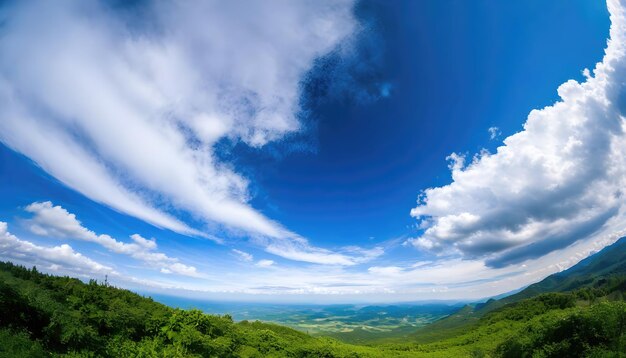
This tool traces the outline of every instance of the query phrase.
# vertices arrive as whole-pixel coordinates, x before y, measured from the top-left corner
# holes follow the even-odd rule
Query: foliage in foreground
[[[0,357],[44,357],[48,356],[93,357],[356,357],[375,357],[384,355],[377,348],[352,346],[327,338],[315,338],[301,332],[278,325],[246,321],[234,323],[230,316],[207,315],[197,310],[186,310],[174,309],[128,291],[100,284],[93,280],[86,284],[77,279],[40,274],[35,268],[27,269],[7,263],[0,263]]]
[[[318,338],[278,325],[246,321],[235,323],[230,316],[207,315],[197,310],[173,309],[128,291],[91,281],[86,284],[77,279],[47,275],[7,263],[0,263],[0,357],[40,357],[57,356],[80,357],[423,357],[526,357],[570,357],[581,356],[616,357],[626,349],[626,304],[622,301],[624,279],[613,280],[614,288],[588,289],[570,293],[550,293],[505,306],[437,341],[423,344],[413,342],[364,346],[349,345],[329,338]]]

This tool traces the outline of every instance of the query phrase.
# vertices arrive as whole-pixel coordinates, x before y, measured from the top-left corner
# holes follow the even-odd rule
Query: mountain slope
[[[478,305],[476,311],[484,313],[513,302],[517,302],[523,299],[534,297],[543,293],[554,292],[565,292],[588,288],[608,287],[611,286],[610,279],[619,279],[626,274],[626,237],[620,239],[613,244],[594,254],[582,260],[577,264],[566,270],[549,276],[540,282],[531,285],[519,292],[499,300],[493,300],[489,301],[483,305]]]
[[[455,336],[475,327],[483,316],[506,306],[547,293],[556,292],[568,292],[577,290],[594,289],[604,290],[601,295],[610,296],[615,300],[624,299],[624,291],[626,291],[626,236],[600,251],[586,258],[567,270],[551,275],[539,282],[531,285],[517,293],[500,299],[491,299],[484,303],[466,306],[454,314],[419,329],[409,336],[413,341],[421,343],[428,343]]]

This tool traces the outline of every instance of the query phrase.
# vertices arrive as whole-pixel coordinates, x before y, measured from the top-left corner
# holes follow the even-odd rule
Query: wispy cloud
[[[530,113],[522,131],[505,139],[504,144],[493,154],[483,152],[466,165],[463,156],[453,154],[452,184],[425,190],[411,214],[419,220],[424,234],[408,241],[420,249],[456,252],[468,258],[485,258],[489,266],[500,267],[540,257],[550,252],[564,248],[599,231],[625,212],[623,192],[626,175],[625,119],[626,87],[626,11],[624,1],[608,0],[612,24],[604,59],[582,84],[571,79],[559,87],[558,92],[561,100],[553,105]],[[620,231],[624,227],[612,227],[612,231]]]
[[[264,245],[267,252],[287,259],[312,263],[317,264],[347,266],[355,265],[369,261],[379,256],[384,252],[382,248],[377,247],[369,250],[357,247],[344,248],[342,253],[340,250],[334,251],[310,245],[306,239],[295,236],[290,240],[266,240]]]
[[[226,139],[258,147],[299,129],[300,84],[315,59],[333,50],[355,32],[356,24],[352,11],[353,1],[276,2],[242,2],[164,1],[143,3],[132,21],[126,16],[129,9],[110,8],[105,2],[10,2],[0,9],[3,21],[0,51],[0,141],[29,157],[63,183],[94,200],[158,226],[191,235],[203,234],[167,212],[171,207],[188,213],[199,222],[232,230],[279,239],[290,239],[294,234],[249,206],[248,180],[227,163],[219,162],[214,152],[215,142]]]
[[[256,266],[266,268],[264,267],[269,267],[275,264],[273,260],[262,259],[264,260],[259,260],[256,264]]]
[[[494,126],[493,127],[489,127],[488,130],[490,137],[491,140],[494,140],[498,138],[501,134],[501,132],[499,128]]]
[[[254,258],[253,255],[248,253],[241,250],[235,249],[231,249],[232,253],[235,254],[238,259],[242,261],[249,262],[253,261]]]

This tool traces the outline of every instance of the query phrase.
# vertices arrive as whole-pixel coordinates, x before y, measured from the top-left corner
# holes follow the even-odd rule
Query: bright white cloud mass
[[[531,112],[522,131],[505,139],[504,144],[493,154],[483,152],[467,162],[466,158],[455,154],[450,157],[453,181],[450,185],[424,190],[418,205],[410,214],[419,219],[425,234],[408,241],[418,248],[458,253],[468,258],[482,258],[492,267],[500,267],[540,257],[555,250],[561,249],[604,230],[622,229],[620,220],[624,213],[624,192],[626,173],[626,138],[625,134],[626,84],[626,22],[623,5],[618,1],[608,1],[612,24],[605,57],[583,84],[571,80],[559,87],[558,91],[561,101],[549,107]]]
[[[561,100],[551,106],[530,112],[522,131],[506,138],[494,154],[484,151],[471,158],[454,153],[449,155],[452,183],[424,190],[411,214],[419,221],[420,235],[367,248],[351,246],[328,249],[317,246],[251,207],[249,181],[232,164],[218,160],[216,144],[225,139],[257,148],[301,130],[301,84],[317,59],[341,48],[360,30],[353,13],[354,1],[274,1],[268,2],[160,1],[122,10],[95,1],[17,2],[3,13],[0,46],[0,142],[23,154],[60,182],[95,201],[152,224],[185,235],[208,238],[228,246],[224,251],[233,264],[229,272],[211,272],[207,253],[170,256],[160,250],[156,240],[133,234],[127,242],[85,228],[74,214],[49,202],[35,202],[24,208],[29,217],[22,222],[32,237],[85,242],[134,260],[162,278],[148,284],[154,287],[174,287],[204,293],[380,295],[398,298],[477,298],[512,290],[570,266],[622,236],[626,227],[624,192],[626,182],[626,0],[607,0],[612,23],[605,57],[582,83],[570,80],[557,89]],[[141,281],[125,273],[126,267],[101,264],[63,243],[58,246],[40,245],[9,233],[5,222],[0,222],[0,257],[84,276],[108,274],[137,284]],[[384,257],[388,249],[427,253],[418,260],[395,262]],[[248,237],[253,251],[216,236]],[[131,11],[143,11],[142,21],[132,21]],[[488,129],[492,139],[497,139],[501,132],[496,126]],[[183,275],[185,282],[167,281]]]

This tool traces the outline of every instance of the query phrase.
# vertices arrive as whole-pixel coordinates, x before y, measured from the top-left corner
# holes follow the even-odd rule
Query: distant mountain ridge
[[[493,298],[483,303],[467,305],[449,316],[418,329],[408,337],[420,343],[427,343],[439,340],[443,337],[448,337],[464,331],[474,324],[478,323],[481,318],[489,313],[518,302],[548,293],[573,291],[588,288],[606,288],[607,296],[613,294],[615,299],[624,299],[623,294],[626,290],[626,237],[622,237],[612,244],[582,260],[577,264],[566,270],[551,275],[541,281],[531,285],[518,292],[502,298],[497,299]]]
[[[595,287],[605,284],[605,280],[609,277],[617,275],[626,275],[626,237],[622,237],[614,243],[591,255],[568,269],[551,275],[541,281],[531,285],[517,293],[511,295],[497,300],[490,300],[483,304],[476,305],[476,311],[487,312],[510,303],[517,302],[523,299],[534,297],[543,293],[556,292],[566,292],[588,287]]]

